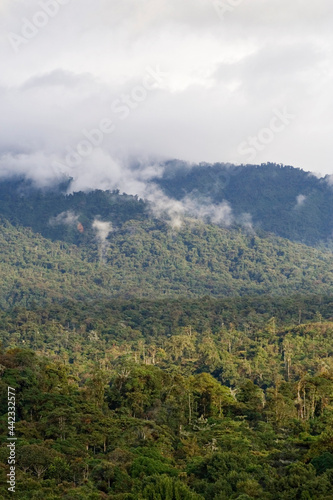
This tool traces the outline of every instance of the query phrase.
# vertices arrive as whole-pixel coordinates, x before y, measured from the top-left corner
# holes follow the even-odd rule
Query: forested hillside
[[[223,200],[228,201],[236,217],[241,221],[244,213],[250,215],[254,226],[288,239],[316,246],[320,242],[326,242],[332,240],[333,228],[333,188],[329,178],[319,178],[300,169],[287,166],[272,164],[235,166],[222,164],[205,164],[197,165],[190,167],[179,162],[169,162],[162,177],[153,180],[160,185],[168,196],[180,200],[190,196],[199,203],[207,199],[216,204]]]
[[[333,230],[333,188],[329,177],[319,178],[298,168],[274,164],[252,165],[207,164],[191,165],[176,161],[170,161],[160,165],[163,172],[160,176],[147,181],[147,186],[159,186],[171,200],[180,201],[191,199],[191,203],[198,211],[208,203],[217,206],[222,202],[228,202],[232,212],[234,225],[240,225],[251,222],[256,231],[261,230],[295,241],[314,246],[323,245],[331,246]],[[99,216],[102,220],[111,220],[116,226],[130,220],[145,220],[151,216],[152,212],[149,202],[117,192],[97,191],[65,195],[67,190],[71,191],[71,179],[65,180],[62,184],[51,186],[47,189],[39,189],[23,178],[17,178],[0,182],[0,214],[14,224],[28,227],[48,238],[59,239],[72,243],[86,244],[89,238],[89,233],[70,230],[70,218],[62,218],[68,224],[52,223],[52,219],[62,214],[71,214],[74,218],[71,223],[80,222],[84,228],[89,228],[95,217]]]
[[[258,294],[286,295],[294,292],[311,293],[330,293],[333,286],[333,255],[275,237],[261,237],[238,230],[232,230],[204,224],[199,221],[191,223],[176,231],[163,222],[151,220],[143,222],[133,220],[123,224],[102,241],[90,237],[89,244],[78,246],[48,240],[26,229],[15,227],[3,220],[0,228],[1,259],[0,268],[1,307],[7,307],[74,298],[78,300],[112,297],[173,297],[210,295],[217,296],[230,296]]]
[[[107,499],[148,500],[163,499],[200,500],[242,499],[284,500],[303,499],[324,500],[332,498],[333,470],[332,418],[333,406],[332,322],[326,320],[332,310],[331,298],[293,298],[271,301],[250,299],[193,301],[127,302],[121,301],[103,304],[54,306],[50,309],[16,310],[1,315],[1,331],[7,351],[0,354],[2,394],[6,395],[6,385],[17,388],[18,490],[20,499]],[[2,436],[6,434],[6,397],[1,400]],[[6,461],[7,451],[5,444],[0,449],[1,457]],[[6,470],[4,466],[0,471],[4,485]],[[1,492],[4,498],[9,498],[4,487]],[[302,317],[311,321],[302,324]]]
[[[313,247],[329,245],[331,191],[328,183],[291,168],[207,166],[188,168],[174,163],[168,174],[156,181],[173,199],[215,205],[227,199],[232,211],[232,223],[225,227],[198,210],[195,215],[184,211],[178,225],[151,203],[114,191],[66,194],[70,181],[50,190],[39,190],[21,179],[0,183],[0,498],[14,498],[7,490],[8,456],[7,387],[16,389],[16,499],[29,500],[333,500],[333,253]],[[229,168],[238,169],[245,176],[230,174]],[[303,240],[307,245],[289,240]]]
[[[95,236],[92,225],[96,217],[111,221],[116,227],[129,220],[145,220],[150,216],[147,204],[135,197],[108,191],[94,191],[86,193],[80,192],[67,195],[65,193],[70,181],[58,185],[52,186],[48,189],[38,189],[29,182],[19,178],[19,179],[0,182],[0,215],[14,226],[31,228],[35,233],[39,233],[46,238],[54,241],[58,240],[83,246],[90,245]]]
[[[67,297],[71,297],[84,300],[92,296],[108,295],[107,291],[97,283],[105,278],[98,264],[91,264],[87,262],[82,251],[76,247],[63,243],[53,243],[28,230],[15,228],[7,222],[2,220],[0,231],[1,258],[0,265],[0,304],[2,308],[7,308],[17,304],[30,305],[34,303],[41,303],[56,300],[60,301]]]

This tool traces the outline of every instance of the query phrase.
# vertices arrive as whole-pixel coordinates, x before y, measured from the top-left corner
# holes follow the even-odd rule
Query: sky
[[[190,162],[228,162],[238,164],[272,162],[295,166],[322,175],[333,174],[331,156],[333,100],[332,87],[333,65],[333,0],[148,0],[0,0],[0,65],[0,177],[23,174],[41,185],[49,184],[65,175],[73,177],[75,189],[118,188],[130,194],[143,194],[147,180],[162,173],[161,161],[174,158]]]

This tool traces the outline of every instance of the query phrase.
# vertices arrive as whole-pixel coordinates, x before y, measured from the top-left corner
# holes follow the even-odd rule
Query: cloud
[[[238,145],[264,128],[272,115],[272,109],[285,107],[297,117],[292,126],[277,136],[257,157],[258,163],[269,161],[293,165],[312,171],[318,168],[325,174],[331,174],[331,138],[333,130],[331,115],[333,100],[331,85],[333,70],[332,30],[333,6],[331,0],[292,2],[288,0],[254,0],[242,2],[221,21],[210,0],[97,0],[93,3],[89,0],[71,1],[63,4],[56,14],[15,53],[6,34],[0,41],[0,63],[7,70],[2,73],[0,84],[1,126],[0,147],[0,177],[9,176],[18,173],[28,176],[41,185],[51,184],[62,175],[74,176],[73,187],[87,189],[96,186],[106,189],[118,184],[123,190],[142,191],[150,173],[138,174],[129,165],[128,158],[137,157],[143,171],[153,158],[178,158],[191,162],[243,162],[237,151]],[[21,36],[23,19],[33,22],[43,0],[23,1],[1,0],[0,25],[5,34],[15,33]],[[95,129],[105,117],[115,123],[115,132],[106,135],[102,143],[73,170],[61,166],[69,150],[75,150],[84,138],[83,131]],[[123,120],[112,111],[112,103],[132,93],[146,76],[146,67],[160,67],[168,76],[151,90],[142,102],[134,104],[127,119]]]
[[[173,229],[179,229],[188,218],[203,220],[210,223],[223,226],[230,226],[234,221],[232,210],[228,202],[224,201],[219,204],[213,204],[209,199],[205,198],[199,200],[190,196],[186,196],[181,200],[177,200],[170,198],[158,187],[153,183],[146,186],[143,196],[150,204],[151,209],[155,217],[166,220]]]
[[[60,182],[64,177],[64,173],[60,170],[54,168],[53,163],[56,158],[56,155],[48,155],[41,151],[31,151],[27,143],[26,147],[19,148],[19,145],[15,146],[22,151],[12,152],[8,152],[0,155],[0,179],[3,179],[12,177],[23,176],[33,181],[38,187],[46,187],[51,185],[56,182]]]
[[[107,249],[109,245],[107,239],[110,233],[113,232],[113,227],[111,222],[102,221],[96,218],[93,222],[92,227],[96,232],[96,236],[98,244],[100,260],[103,264],[106,260],[106,255]]]
[[[327,175],[325,178],[326,183],[330,186],[332,187],[333,185],[333,174],[331,175]]]
[[[244,211],[237,219],[237,223],[239,224],[248,231],[250,232],[254,232],[253,222],[252,215],[249,213],[245,213]]]
[[[57,87],[56,86],[68,89],[74,87],[82,87],[89,84],[93,85],[94,81],[93,77],[89,73],[83,74],[76,74],[69,71],[65,71],[59,68],[50,72],[39,75],[38,74],[25,81],[23,85],[21,86],[21,90],[40,89],[53,87]]]
[[[55,217],[50,218],[49,223],[52,226],[58,225],[77,226],[79,217],[78,215],[71,211],[66,211],[61,213]]]
[[[301,194],[297,196],[296,200],[296,204],[295,208],[299,208],[302,207],[305,203],[307,199],[307,196],[306,196],[302,194]]]

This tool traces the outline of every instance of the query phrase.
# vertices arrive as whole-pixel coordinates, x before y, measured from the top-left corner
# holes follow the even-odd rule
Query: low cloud
[[[302,207],[305,203],[307,199],[307,196],[306,196],[302,194],[301,194],[297,196],[296,200],[296,204],[295,208],[299,208]]]
[[[66,211],[61,213],[55,217],[50,218],[49,223],[52,226],[62,225],[71,226],[77,226],[79,217],[78,215],[71,211]]]
[[[243,227],[248,231],[250,232],[254,232],[252,216],[250,213],[242,213],[237,219],[237,223],[239,224]]]
[[[333,8],[331,0],[292,2],[288,0],[255,0],[240,2],[221,20],[214,8],[214,1],[200,0],[112,0],[85,0],[65,2],[56,15],[15,53],[7,36],[12,33],[22,36],[22,19],[34,22],[42,4],[54,4],[58,2],[15,0],[2,0],[0,6],[0,25],[4,33],[0,45],[0,58],[4,69],[0,85],[0,103],[2,111],[0,118],[0,176],[22,173],[41,185],[52,184],[59,174],[53,162],[64,163],[67,154],[85,139],[81,131],[96,129],[104,118],[114,119],[115,131],[107,135],[97,151],[74,172],[76,186],[88,189],[90,181],[102,188],[109,183],[110,169],[117,169],[117,159],[127,155],[177,158],[195,162],[243,162],[244,158],[236,152],[238,145],[256,134],[269,120],[273,109],[285,106],[297,117],[292,126],[258,154],[258,163],[271,161],[313,170],[318,164],[324,173],[331,173],[332,99],[332,30]],[[169,76],[159,85],[153,85],[146,100],[141,101],[140,87],[148,67],[158,67]],[[124,123],[121,113],[110,112],[113,102],[120,101],[125,114],[124,104],[132,94],[137,96],[137,102],[130,97],[130,114]],[[108,159],[99,165],[100,157]]]
[[[327,175],[325,178],[325,180],[330,187],[332,187],[333,185],[333,175]]]
[[[157,218],[163,219],[170,224],[171,227],[175,229],[180,228],[188,218],[198,219],[218,225],[229,227],[234,221],[232,210],[228,202],[224,201],[219,204],[214,204],[208,199],[197,200],[197,199],[188,195],[181,200],[177,200],[167,197],[160,188],[151,183],[147,188],[144,194],[144,198],[149,201],[152,212]]]
[[[107,240],[110,233],[113,232],[113,227],[111,222],[102,221],[97,219],[95,219],[92,226],[96,233],[96,237],[98,245],[99,251],[100,262],[105,263],[106,261],[106,254],[109,244]]]

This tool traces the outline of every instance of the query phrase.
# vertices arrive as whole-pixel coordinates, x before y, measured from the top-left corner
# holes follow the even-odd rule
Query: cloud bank
[[[47,185],[66,176],[74,177],[72,189],[117,188],[132,194],[141,194],[150,175],[157,159],[178,158],[192,162],[247,162],[239,151],[239,145],[256,137],[258,130],[265,141],[264,129],[272,119],[274,109],[287,109],[295,118],[290,125],[266,144],[259,142],[256,163],[269,161],[287,164],[331,175],[332,97],[332,37],[333,5],[331,0],[292,2],[288,0],[245,0],[221,17],[210,0],[49,0],[1,0],[0,25],[4,34],[0,41],[0,62],[3,69],[0,79],[0,177],[24,174],[40,185]]]

